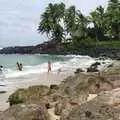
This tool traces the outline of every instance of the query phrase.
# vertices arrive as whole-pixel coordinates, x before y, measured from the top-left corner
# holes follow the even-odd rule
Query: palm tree
[[[90,13],[90,19],[94,26],[94,30],[96,38],[96,40],[100,40],[104,38],[104,34],[106,33],[105,18],[105,11],[103,7],[101,6],[100,6],[96,8],[96,10]]]
[[[78,37],[82,36],[85,36],[85,31],[87,27],[88,23],[88,21],[87,17],[84,16],[78,9],[78,12],[75,8],[75,6],[72,6],[68,8],[65,13],[65,21],[66,29],[67,33],[70,33],[71,37],[74,36],[80,36]]]
[[[51,29],[52,29],[52,23],[50,22],[49,15],[46,11],[43,15],[42,13],[41,19],[42,19],[39,25],[38,30],[40,32],[43,34],[44,33],[46,33],[48,37],[49,37]]]
[[[91,42],[86,40],[88,40],[88,26],[89,22],[88,17],[84,16],[80,11],[76,11],[76,21],[74,27],[75,25],[74,30],[72,34],[73,44],[74,45],[80,47],[84,46],[85,48],[85,44],[86,46],[88,42]]]
[[[107,18],[107,24],[108,32],[112,38],[113,37],[115,39],[119,39],[120,41],[120,1],[118,0],[110,0],[108,5],[106,13],[107,15],[106,20]]]
[[[76,14],[76,22],[75,35],[81,37],[82,38],[86,38],[87,36],[87,27],[89,23],[89,21],[87,17],[86,17],[78,10]]]
[[[65,17],[65,26],[67,33],[73,34],[71,33],[73,32],[75,28],[76,18],[76,10],[75,6],[70,6],[67,10],[66,8]]]
[[[61,22],[64,16],[65,6],[65,4],[64,3],[56,4],[52,4],[50,3],[43,14],[42,14],[40,23],[38,29],[38,31],[42,33],[42,34],[45,33],[53,40],[57,42],[60,42],[64,37],[64,30],[62,24],[61,26]]]

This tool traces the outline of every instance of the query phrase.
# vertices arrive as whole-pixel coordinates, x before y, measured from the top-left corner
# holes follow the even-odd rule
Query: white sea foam
[[[92,64],[96,62],[100,62],[102,64],[97,68],[102,69],[106,67],[113,62],[111,61],[113,60],[108,59],[102,60],[92,58],[88,56],[80,56],[70,55],[68,56],[64,56],[66,57],[70,57],[72,58],[66,61],[60,61],[52,63],[52,70],[53,72],[57,72],[59,68],[60,69],[62,70],[60,71],[74,71],[78,68],[80,68],[84,70],[85,72],[87,68]],[[47,65],[47,63],[43,63],[45,64],[30,66],[24,66],[23,71],[14,70],[8,69],[5,73],[5,77],[8,78],[14,78],[18,77],[23,76],[34,74],[37,74],[47,72],[48,63]]]
[[[0,91],[6,91],[10,89],[14,89],[12,88],[7,88],[7,86],[16,82],[20,82],[29,81],[36,79],[35,77],[34,79],[34,75],[39,75],[41,73],[47,72],[48,64],[49,63],[43,63],[43,64],[27,66],[23,66],[23,71],[19,71],[14,68],[15,69],[11,68],[8,68],[4,69],[3,74],[0,74]],[[98,67],[99,69],[100,70],[105,68],[113,62],[112,60],[108,59],[101,59],[97,58],[97,59],[89,57],[89,56],[72,55],[68,55],[66,56],[60,56],[62,57],[66,57],[69,59],[65,61],[52,62],[52,72],[58,72],[58,71],[60,68],[62,72],[69,71],[73,71],[73,72],[78,68],[80,68],[84,70],[85,71],[87,71],[87,68],[91,66],[90,65],[96,62],[100,62],[102,64]]]

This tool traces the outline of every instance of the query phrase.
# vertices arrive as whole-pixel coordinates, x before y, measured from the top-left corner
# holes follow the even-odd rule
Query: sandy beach
[[[5,94],[0,94],[0,108],[1,114],[0,119],[3,120],[3,118],[5,118],[4,120],[8,120],[9,116],[19,118],[20,116],[22,120],[24,115],[25,120],[29,119],[32,110],[33,114],[35,109],[39,114],[42,111],[43,115],[41,116],[46,116],[51,120],[59,120],[61,119],[66,120],[67,117],[72,116],[71,118],[75,118],[75,120],[77,120],[85,115],[87,109],[91,111],[95,118],[94,120],[97,120],[97,115],[101,116],[102,116],[107,120],[106,118],[111,118],[112,113],[119,115],[119,108],[116,108],[120,105],[119,100],[120,76],[120,66],[119,62],[115,61],[117,62],[112,63],[110,67],[104,68],[103,70],[99,71],[101,73],[95,72],[82,72],[84,73],[79,72],[74,74],[74,72],[69,70],[70,71],[66,71],[58,73],[58,71],[53,71],[49,73],[36,73],[23,76],[20,76],[16,78],[15,77],[11,78],[6,78],[6,80],[9,84],[8,85],[8,92],[4,93]],[[10,102],[12,106],[9,109],[9,104],[7,101],[10,95],[14,92],[20,88],[25,88],[29,89],[23,90],[23,93],[16,92]],[[100,111],[108,110],[109,107],[111,109],[110,110],[108,114],[104,114],[105,112],[101,113]],[[43,91],[43,86],[39,86],[38,88],[36,85],[42,85],[50,86],[51,84],[54,86],[49,87],[44,86],[44,90]],[[21,103],[16,105],[16,100],[19,101],[19,100],[23,100],[22,105]],[[63,82],[61,81],[66,81],[61,85],[55,86],[53,84],[59,84]],[[27,87],[31,87],[30,86],[36,86],[31,88],[35,88],[33,90]],[[67,78],[69,77],[67,76],[73,76],[71,77]],[[18,95],[20,97],[15,97]],[[88,118],[89,117],[85,116],[84,117]],[[35,116],[38,115],[38,114],[35,114]],[[110,117],[106,117],[106,116],[110,116]],[[117,114],[116,112],[118,109]],[[20,115],[23,114],[23,116]],[[23,110],[25,109],[26,111]],[[96,113],[97,110],[97,114]]]
[[[50,86],[52,84],[60,84],[63,80],[69,76],[73,75],[73,72],[66,72],[62,73],[64,72],[58,74],[58,73],[51,72],[51,73],[35,74],[28,76],[24,77],[24,79],[28,79],[28,78],[32,80],[27,81],[23,80],[25,81],[22,81],[22,77],[18,79],[15,80],[17,81],[13,83],[15,84],[10,84],[6,87],[8,87],[8,91],[7,92],[2,94],[1,92],[0,96],[0,111],[3,111],[9,108],[9,103],[7,102],[10,95],[18,89],[21,88],[28,88],[29,86],[40,85],[45,85]]]
[[[4,111],[5,110],[9,107],[9,103],[7,102],[10,95],[18,89],[21,88],[27,88],[31,86],[38,85],[45,85],[50,86],[52,84],[60,84],[63,80],[69,76],[73,76],[74,74],[73,70],[69,70],[71,69],[64,71],[64,70],[59,73],[57,72],[59,71],[55,71],[55,70],[49,73],[45,72],[47,73],[34,73],[26,75],[22,75],[21,73],[22,76],[5,78],[5,82],[6,81],[9,83],[4,87],[7,87],[7,92],[5,93],[0,93],[0,111]],[[108,59],[108,65],[112,63],[109,60]],[[14,74],[12,72],[13,77],[14,75],[15,74],[17,73],[15,72],[14,72]],[[24,73],[24,71],[20,72],[23,73]],[[90,64],[89,67],[92,64],[88,63]],[[107,60],[106,63],[107,65]],[[10,77],[10,74],[9,75]]]

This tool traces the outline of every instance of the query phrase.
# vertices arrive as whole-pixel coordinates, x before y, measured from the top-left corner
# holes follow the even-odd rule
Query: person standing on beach
[[[51,72],[51,63],[52,62],[48,61],[48,72]]]

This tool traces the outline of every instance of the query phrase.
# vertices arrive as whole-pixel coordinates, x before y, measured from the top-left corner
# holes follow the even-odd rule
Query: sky
[[[0,47],[11,46],[20,46],[31,45],[35,45],[43,42],[47,40],[47,37],[44,35],[39,34],[37,30],[39,24],[40,18],[40,16],[44,11],[48,4],[49,3],[64,2],[67,6],[74,5],[78,8],[77,9],[81,10],[81,12],[87,15],[99,5],[102,5],[103,7],[107,5],[108,0],[0,0]]]

